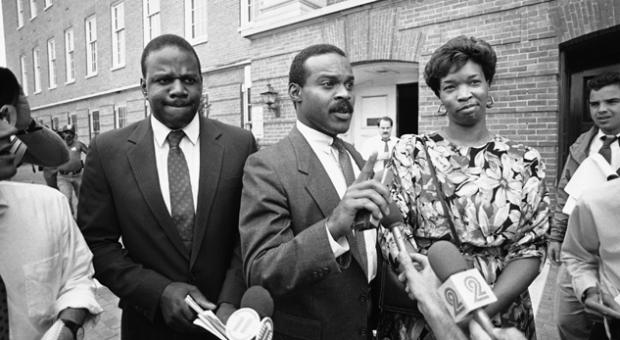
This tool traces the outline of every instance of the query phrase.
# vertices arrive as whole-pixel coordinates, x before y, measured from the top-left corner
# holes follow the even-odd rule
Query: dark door
[[[404,134],[413,134],[418,133],[418,82],[414,83],[397,84],[397,96],[396,129],[396,135],[399,137]]]
[[[558,142],[559,148],[557,175],[560,175],[568,153],[568,148],[580,134],[588,130],[593,124],[589,112],[588,102],[589,92],[586,85],[588,80],[602,72],[611,71],[620,71],[620,27],[616,26],[609,29],[592,33],[561,44],[560,49],[560,109]]]

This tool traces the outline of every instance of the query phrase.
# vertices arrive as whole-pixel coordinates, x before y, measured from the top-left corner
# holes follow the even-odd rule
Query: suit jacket
[[[366,339],[369,335],[370,287],[361,268],[348,252],[336,260],[329,244],[325,221],[339,202],[340,198],[318,158],[300,132],[295,127],[288,136],[272,147],[262,150],[248,158],[244,173],[240,220],[240,231],[245,274],[248,285],[262,285],[273,295],[275,306],[274,318],[275,339]],[[361,156],[348,144],[348,150],[360,166],[363,162]]]
[[[155,160],[153,133],[149,118],[124,128],[104,133],[93,140],[86,161],[79,201],[78,223],[93,253],[96,278],[120,298],[120,305],[123,310],[123,331],[129,330],[145,339],[191,338],[177,334],[165,326],[159,308],[159,299],[165,287],[174,280],[196,285],[207,299],[215,303],[228,302],[238,306],[245,287],[241,270],[238,230],[238,218],[243,166],[249,154],[256,150],[255,140],[248,131],[204,118],[200,118],[200,167],[196,217],[191,253],[186,250],[162,198]]]

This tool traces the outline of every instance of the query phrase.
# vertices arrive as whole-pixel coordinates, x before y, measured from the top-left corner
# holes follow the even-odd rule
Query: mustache
[[[341,100],[337,102],[334,105],[330,106],[329,111],[331,113],[336,112],[349,113],[353,113],[353,105],[347,100]]]

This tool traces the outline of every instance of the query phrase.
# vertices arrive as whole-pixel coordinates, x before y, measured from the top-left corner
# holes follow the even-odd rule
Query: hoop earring
[[[444,104],[440,104],[436,113],[437,116],[445,116],[447,113],[447,111]]]
[[[489,109],[493,107],[495,103],[494,98],[493,96],[490,96],[490,101],[487,101],[486,106],[486,108],[490,108]]]

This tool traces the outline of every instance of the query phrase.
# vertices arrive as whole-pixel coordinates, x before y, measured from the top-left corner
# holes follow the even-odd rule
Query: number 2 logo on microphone
[[[454,312],[453,314],[456,315],[460,314],[463,310],[464,306],[460,300],[459,296],[456,291],[449,287],[445,289],[444,294],[444,298],[447,303],[452,307]]]
[[[468,290],[474,294],[474,302],[478,303],[484,301],[489,298],[488,293],[483,289],[481,284],[476,277],[472,276],[466,276],[463,281],[465,286]]]

